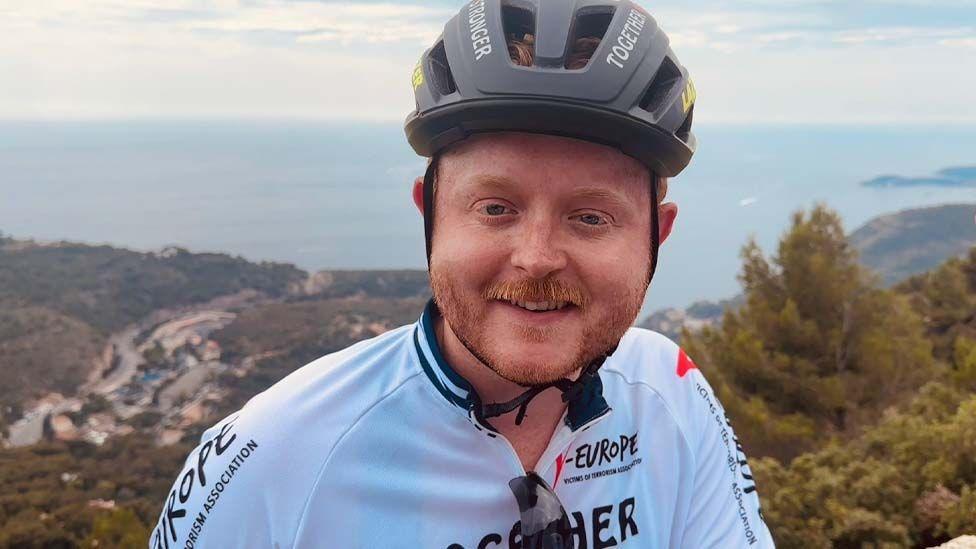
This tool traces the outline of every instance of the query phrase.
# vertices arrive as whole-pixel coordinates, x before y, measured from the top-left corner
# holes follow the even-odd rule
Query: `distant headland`
[[[895,187],[935,186],[944,187],[976,187],[976,166],[963,166],[946,168],[939,171],[933,176],[923,177],[909,177],[894,175],[882,175],[861,183],[864,187],[878,187],[882,188]]]

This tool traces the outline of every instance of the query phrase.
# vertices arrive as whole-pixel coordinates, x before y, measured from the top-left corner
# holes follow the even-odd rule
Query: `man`
[[[773,547],[745,456],[717,399],[694,363],[672,342],[653,332],[632,328],[656,266],[658,246],[670,235],[678,208],[662,202],[669,178],[688,164],[696,143],[690,129],[695,90],[652,18],[632,2],[540,0],[510,6],[497,0],[474,0],[447,24],[443,36],[424,55],[412,78],[418,106],[405,125],[411,146],[431,159],[426,175],[414,182],[413,199],[424,217],[433,299],[417,322],[312,362],[207,431],[168,495],[150,543],[153,548],[212,547],[446,548]]]

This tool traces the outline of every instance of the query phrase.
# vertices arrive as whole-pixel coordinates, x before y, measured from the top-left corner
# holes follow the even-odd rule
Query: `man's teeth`
[[[548,311],[561,309],[569,303],[565,301],[544,301],[540,302],[528,301],[520,301],[510,300],[510,304],[532,311]]]

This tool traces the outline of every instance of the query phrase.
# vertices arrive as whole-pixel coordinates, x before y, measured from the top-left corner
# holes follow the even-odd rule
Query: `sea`
[[[424,162],[407,146],[399,123],[227,121],[139,121],[0,122],[0,233],[17,238],[106,244],[146,251],[176,245],[195,251],[220,251],[254,260],[289,262],[307,270],[425,268],[422,221],[411,200],[411,181],[423,172]],[[645,311],[731,297],[739,292],[740,248],[752,237],[771,255],[794,213],[822,201],[839,212],[850,231],[876,216],[918,206],[976,201],[976,188],[926,186],[874,189],[860,184],[881,175],[925,177],[949,166],[976,166],[976,126],[706,125],[696,127],[700,145],[692,165],[671,183],[669,198],[680,207],[675,231],[662,248],[658,272],[645,302]]]

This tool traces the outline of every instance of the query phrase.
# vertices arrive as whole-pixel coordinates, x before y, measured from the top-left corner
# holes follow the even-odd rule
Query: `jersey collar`
[[[414,342],[421,365],[425,373],[439,393],[451,403],[467,411],[471,409],[473,402],[471,398],[473,389],[467,381],[450,366],[442,354],[437,340],[433,322],[439,312],[432,298],[426,306],[423,313],[414,330]]]
[[[441,314],[432,298],[427,304],[415,327],[413,337],[416,350],[422,369],[439,394],[452,404],[462,409],[471,417],[476,396],[472,387],[461,375],[454,370],[443,356],[437,340],[434,325],[435,318]],[[586,397],[570,404],[565,419],[566,423],[574,432],[608,413],[612,410],[603,395],[603,386],[601,378],[598,374],[585,388]]]

